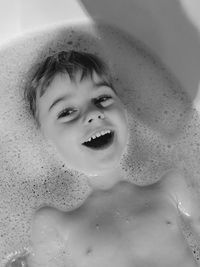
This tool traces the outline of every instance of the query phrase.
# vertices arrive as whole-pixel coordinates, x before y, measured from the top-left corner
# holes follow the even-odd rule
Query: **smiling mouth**
[[[114,137],[114,133],[113,131],[110,133],[108,133],[104,135],[98,137],[94,139],[91,139],[91,141],[83,142],[85,143],[81,144],[91,149],[96,150],[100,150],[108,148],[113,143]]]

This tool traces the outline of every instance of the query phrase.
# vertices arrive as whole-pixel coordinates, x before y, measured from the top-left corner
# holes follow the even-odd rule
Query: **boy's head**
[[[127,113],[113,86],[108,68],[97,56],[87,53],[72,51],[63,51],[50,56],[41,64],[32,80],[30,86],[25,89],[25,97],[29,102],[31,111],[44,136],[52,141],[70,168],[83,172],[89,175],[95,175],[113,169],[119,161],[123,153],[127,143],[128,132],[127,121]]]

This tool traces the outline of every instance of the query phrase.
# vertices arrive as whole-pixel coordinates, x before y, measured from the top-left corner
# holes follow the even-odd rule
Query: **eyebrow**
[[[94,84],[96,89],[98,90],[100,88],[104,86],[111,88],[116,94],[116,91],[115,90],[112,86],[112,85],[105,81],[102,81]],[[49,113],[50,111],[54,106],[60,102],[70,98],[71,94],[67,94],[67,95],[57,98],[51,105],[49,108]]]

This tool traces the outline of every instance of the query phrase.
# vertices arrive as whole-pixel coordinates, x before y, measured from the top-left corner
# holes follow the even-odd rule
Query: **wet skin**
[[[175,174],[165,180],[151,186],[145,187],[138,187],[126,182],[119,182],[113,187],[107,190],[100,190],[93,192],[82,206],[76,210],[66,213],[50,208],[44,208],[38,211],[35,217],[33,224],[32,238],[34,255],[29,256],[29,267],[41,266],[58,267],[64,266],[83,267],[97,266],[134,267],[140,266],[145,267],[158,267],[179,266],[188,267],[197,266],[187,242],[184,238],[179,225],[179,217],[175,203],[172,196],[174,195],[180,199],[183,192],[174,191],[174,187]],[[184,193],[185,197],[183,203],[188,201],[188,195],[187,189]],[[191,213],[195,211],[191,205]],[[176,179],[179,184],[180,177]]]
[[[106,172],[114,168],[118,163],[127,143],[128,134],[127,119],[127,114],[123,104],[107,82],[100,77],[95,72],[92,77],[87,77],[81,81],[81,73],[77,73],[75,81],[70,80],[68,74],[57,74],[52,83],[51,83],[43,96],[37,98],[38,115],[41,126],[41,130],[45,138],[52,141],[66,162],[67,166],[85,173],[88,175],[95,175],[101,173],[103,169]],[[104,129],[111,129],[114,133],[114,138],[113,145],[107,149],[95,151],[82,144],[95,133]],[[60,98],[64,98],[63,100],[52,106],[53,103]]]
[[[179,223],[180,218],[176,203],[180,202],[184,211],[188,212],[195,224],[198,220],[196,215],[198,209],[191,200],[191,195],[184,180],[177,174],[169,175],[156,184],[146,187],[138,187],[126,182],[122,182],[123,178],[120,172],[118,164],[127,144],[128,132],[126,112],[120,100],[113,90],[95,73],[91,79],[80,80],[81,74],[77,76],[73,83],[66,74],[56,76],[43,96],[37,101],[42,133],[46,138],[52,140],[59,152],[70,167],[83,172],[88,176],[88,181],[92,189],[92,193],[79,209],[65,213],[48,207],[40,210],[36,213],[32,226],[32,238],[33,251],[28,258],[29,267],[43,266],[54,267],[66,267],[70,266],[77,267],[103,266],[128,267],[160,267],[177,266],[188,267],[197,266],[190,249],[181,231]],[[114,131],[115,137],[113,144],[107,149],[100,151],[95,151],[81,145],[94,130],[100,128],[108,127]],[[66,94],[71,94],[71,99],[66,98],[50,109],[55,100],[61,97],[66,97]],[[72,108],[69,113],[65,113],[68,107]],[[97,102],[100,97],[101,101]]]

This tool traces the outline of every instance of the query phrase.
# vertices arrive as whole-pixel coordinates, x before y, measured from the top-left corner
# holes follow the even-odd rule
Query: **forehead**
[[[78,71],[73,77],[72,79],[67,72],[61,73],[57,73],[52,77],[51,78],[50,82],[46,83],[46,85],[38,89],[37,94],[37,98],[44,98],[44,97],[52,94],[56,94],[63,91],[63,90],[67,91],[71,91],[73,92],[76,86],[74,85],[78,85],[84,83],[92,85],[91,89],[94,89],[102,86],[106,86],[113,90],[116,94],[116,92],[112,85],[111,81],[109,81],[108,77],[107,77],[103,75],[101,76],[94,72],[91,75],[83,76],[81,71]]]

